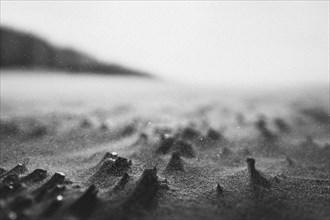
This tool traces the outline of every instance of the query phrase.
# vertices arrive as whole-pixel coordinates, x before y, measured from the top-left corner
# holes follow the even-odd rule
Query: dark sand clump
[[[132,209],[132,208],[137,210],[139,209],[135,207],[138,207],[146,209],[150,208],[155,205],[156,201],[157,193],[159,184],[158,183],[157,169],[156,168],[156,167],[152,169],[145,169],[142,174],[138,182],[136,187],[123,206],[128,209]]]
[[[180,152],[173,152],[169,161],[166,167],[166,171],[170,171],[168,172],[175,171],[184,171],[184,168],[183,161],[182,161]]]
[[[189,127],[185,127],[181,132],[178,133],[180,134],[176,135],[183,139],[192,140],[193,140],[201,136],[201,132],[200,134],[199,130],[195,129],[194,127],[188,126]]]
[[[173,147],[173,151],[179,152],[181,156],[189,158],[194,158],[196,153],[191,143],[185,142],[187,141],[181,140],[180,139],[175,142]]]
[[[290,125],[284,120],[281,118],[275,118],[274,121],[275,126],[277,127],[280,132],[287,133],[291,131]]]
[[[191,158],[195,157],[195,151],[191,143],[181,139],[168,135],[162,135],[160,140],[159,145],[156,151],[156,153],[161,154],[167,154],[167,153],[176,151],[180,153],[183,157]]]
[[[133,162],[123,157],[119,157],[116,153],[111,153],[107,152],[96,167],[95,166],[96,170],[95,172],[89,179],[89,183],[92,183],[100,187],[104,187],[108,186],[109,182],[109,179],[112,179],[112,177],[116,177],[121,176],[129,170]]]
[[[310,108],[304,108],[300,110],[301,113],[309,117],[316,122],[322,124],[328,125],[329,121],[330,121],[330,117],[329,112],[328,112],[324,109],[320,107],[312,107]]]
[[[169,135],[162,135],[160,140],[159,145],[156,151],[156,153],[162,154],[166,154],[170,151],[173,146],[175,139],[175,138]]]
[[[255,159],[251,158],[247,158],[246,163],[247,161],[248,167],[248,171],[249,169],[251,183],[254,188],[262,187],[266,188],[270,188],[271,184],[270,183],[255,167]]]

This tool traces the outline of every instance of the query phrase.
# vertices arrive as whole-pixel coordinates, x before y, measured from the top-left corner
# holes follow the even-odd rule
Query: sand
[[[0,178],[2,182],[0,188],[0,219],[330,219],[330,178],[329,89],[328,85],[256,90],[247,89],[207,88],[190,86],[161,81],[145,80],[135,78],[75,76],[62,74],[44,75],[20,72],[1,73],[1,130]],[[247,158],[255,159],[255,172],[248,169]],[[29,176],[36,169],[42,169]],[[22,164],[12,170],[18,163]]]

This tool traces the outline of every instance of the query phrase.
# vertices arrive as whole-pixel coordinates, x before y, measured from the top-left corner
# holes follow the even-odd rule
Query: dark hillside
[[[1,53],[0,60],[1,68],[12,68],[29,69],[40,68],[52,70],[75,72],[89,72],[94,73],[126,75],[148,76],[148,74],[123,67],[119,65],[103,63],[98,61],[87,55],[69,48],[58,48],[50,44],[44,40],[31,34],[19,32],[5,27],[1,27],[1,42],[0,47]]]

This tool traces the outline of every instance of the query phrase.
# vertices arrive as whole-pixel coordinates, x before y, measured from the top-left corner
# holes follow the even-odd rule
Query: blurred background
[[[115,1],[1,1],[1,68],[15,68],[40,69],[76,72],[84,72],[129,75],[152,76],[156,78],[195,85],[236,86],[241,87],[260,87],[323,83],[329,81],[329,1],[293,1],[287,2],[279,1],[213,2],[177,2],[167,1],[163,2]]]

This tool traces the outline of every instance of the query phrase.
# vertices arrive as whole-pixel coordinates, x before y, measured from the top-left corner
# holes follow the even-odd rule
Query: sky
[[[20,30],[31,32],[58,46],[71,47],[87,53],[101,60],[126,66],[149,72],[166,79],[196,84],[217,85],[237,85],[242,86],[266,84],[283,84],[329,82],[329,1],[178,1],[34,1],[1,1],[1,24]]]

